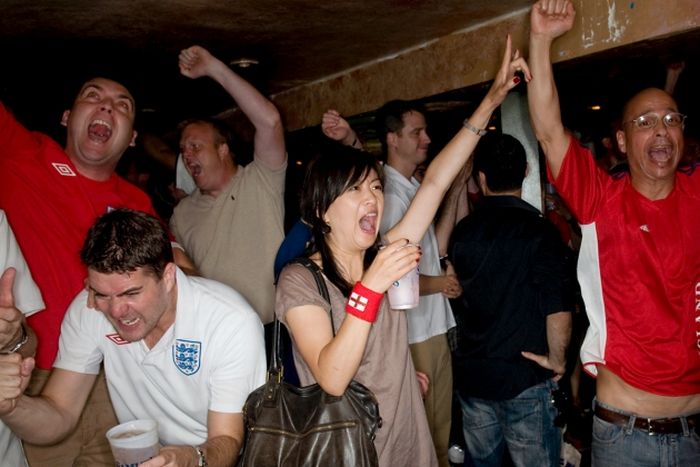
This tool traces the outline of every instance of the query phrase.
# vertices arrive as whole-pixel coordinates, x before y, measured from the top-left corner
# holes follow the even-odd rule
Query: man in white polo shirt
[[[173,263],[170,241],[160,221],[144,213],[119,208],[102,216],[90,230],[81,253],[82,260],[88,269],[87,290],[80,293],[70,306],[62,325],[59,352],[54,371],[40,397],[11,397],[7,388],[14,380],[19,391],[25,387],[33,362],[26,360],[17,365],[16,377],[0,379],[0,413],[4,422],[20,437],[36,444],[52,444],[70,433],[78,419],[103,359],[109,392],[120,423],[142,417],[158,421],[160,441],[163,447],[157,457],[143,465],[228,465],[235,463],[244,437],[242,408],[249,393],[265,381],[265,358],[262,325],[256,313],[238,293],[223,284],[200,278],[188,278]],[[0,356],[0,365],[7,362]]]

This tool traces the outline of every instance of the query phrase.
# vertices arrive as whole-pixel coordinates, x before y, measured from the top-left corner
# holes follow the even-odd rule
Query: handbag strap
[[[287,264],[300,264],[309,270],[312,274],[316,283],[319,292],[323,299],[327,301],[331,307],[329,313],[333,335],[335,337],[335,330],[332,311],[332,305],[330,299],[328,290],[324,279],[321,270],[318,265],[307,257],[298,257]],[[272,351],[271,350],[270,366],[268,370],[268,378],[273,377],[280,383],[283,378],[283,370],[282,359],[280,354],[281,350],[280,333],[280,323],[275,314],[274,325]]]

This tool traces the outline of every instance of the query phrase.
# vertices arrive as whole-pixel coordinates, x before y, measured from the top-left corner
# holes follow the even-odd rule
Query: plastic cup
[[[393,283],[387,291],[389,302],[391,308],[401,310],[414,308],[418,306],[419,300],[419,274],[417,266],[398,280]]]
[[[157,423],[153,420],[134,420],[116,426],[107,431],[106,436],[110,444],[116,467],[135,467],[144,462],[156,456],[159,451],[159,443],[157,427]]]

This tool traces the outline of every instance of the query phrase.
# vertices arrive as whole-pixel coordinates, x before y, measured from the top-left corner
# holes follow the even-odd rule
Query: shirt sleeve
[[[310,305],[320,307],[326,311],[330,311],[330,304],[321,297],[314,278],[311,272],[302,265],[298,264],[292,264],[285,267],[282,271],[279,279],[276,293],[275,308],[276,314],[281,323],[286,324],[286,314],[288,310],[297,307]]]
[[[555,180],[548,168],[548,176],[580,224],[588,224],[594,221],[600,207],[605,201],[605,194],[613,182],[612,177],[599,167],[597,165],[591,152],[572,136],[570,140],[569,146],[557,178]]]
[[[98,374],[103,355],[96,341],[100,336],[104,337],[104,332],[101,332],[101,324],[105,319],[101,312],[87,307],[87,291],[82,291],[75,298],[69,307],[62,324],[59,342],[59,352],[53,367],[86,374]]]
[[[39,288],[34,281],[14,235],[7,221],[4,211],[0,210],[0,275],[8,268],[13,266],[16,270],[16,274],[13,286],[13,296],[15,305],[25,316],[29,316],[45,308]]]
[[[250,312],[242,313],[232,313],[225,319],[217,329],[216,337],[211,343],[217,363],[212,369],[210,380],[210,401],[209,410],[226,413],[241,413],[249,394],[265,382],[266,374],[266,363],[264,339],[262,324],[251,308]]]

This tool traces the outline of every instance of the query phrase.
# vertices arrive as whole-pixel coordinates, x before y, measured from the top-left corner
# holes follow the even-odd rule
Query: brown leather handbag
[[[280,322],[275,318],[272,354],[266,383],[250,394],[243,409],[246,428],[245,444],[237,465],[241,467],[268,467],[272,466],[313,467],[341,466],[354,467],[371,467],[379,465],[373,439],[381,424],[377,400],[371,391],[360,383],[353,380],[341,397],[329,395],[317,384],[299,388],[283,381],[283,368],[281,363],[279,333]],[[330,303],[328,291],[318,266],[307,258],[300,258],[294,261],[306,266],[313,274],[322,297]]]

